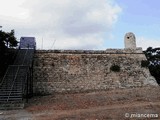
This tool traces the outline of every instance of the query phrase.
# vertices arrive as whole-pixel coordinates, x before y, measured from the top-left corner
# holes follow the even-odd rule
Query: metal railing
[[[32,88],[33,74],[32,63],[34,51],[33,49],[23,49],[18,51],[17,56],[13,65],[10,65],[7,70],[0,85],[0,102],[6,102],[15,101],[15,102],[20,100],[23,101],[24,97],[28,102],[28,98],[30,95],[31,97],[33,92]]]

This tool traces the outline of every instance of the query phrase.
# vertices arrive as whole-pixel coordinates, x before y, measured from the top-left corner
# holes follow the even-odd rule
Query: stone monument
[[[124,38],[125,46],[126,49],[136,49],[136,39],[135,35],[131,32],[127,33],[126,33]]]

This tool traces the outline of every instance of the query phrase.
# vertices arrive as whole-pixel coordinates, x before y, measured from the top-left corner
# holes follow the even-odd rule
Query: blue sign
[[[35,37],[21,37],[20,40],[20,49],[35,49],[36,48],[36,44]]]

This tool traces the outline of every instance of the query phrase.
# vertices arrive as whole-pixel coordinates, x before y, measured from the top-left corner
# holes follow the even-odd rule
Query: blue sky
[[[131,0],[40,0],[5,0],[0,0],[0,26],[3,26],[2,30],[8,31],[15,28],[16,36],[18,39],[22,36],[31,36],[36,37],[37,45],[37,49],[96,49],[119,48],[124,48],[124,37],[125,33],[129,32],[133,32],[136,36],[137,42],[137,46],[145,49],[150,46],[154,47],[158,47],[160,44],[160,7],[159,9],[160,1],[158,0],[139,0],[135,1]]]
[[[153,1],[147,0],[139,0],[135,1],[131,0],[116,0],[117,4],[122,8],[122,11],[120,15],[114,28],[113,33],[115,37],[116,40],[118,40],[118,43],[113,47],[124,47],[122,40],[123,41],[124,32],[125,33],[129,31],[130,31],[136,34],[137,40],[139,43],[137,46],[144,47],[145,48],[150,45],[156,46],[157,41],[158,42],[160,43],[160,17],[160,7],[159,9],[160,1],[158,0],[151,0]],[[151,40],[148,42],[153,42],[150,44],[144,44],[145,40]],[[109,44],[111,45],[115,44],[114,43],[114,41],[111,41],[113,42]],[[142,43],[139,42],[141,41],[139,40],[143,38]],[[157,44],[158,47],[160,44],[159,45]],[[107,47],[109,47],[108,44]]]

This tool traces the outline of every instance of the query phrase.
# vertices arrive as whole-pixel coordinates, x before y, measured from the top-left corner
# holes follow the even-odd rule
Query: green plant
[[[113,64],[110,68],[110,70],[116,72],[120,72],[120,66],[118,65]]]
[[[141,63],[141,67],[146,67],[147,68],[149,64],[149,61],[145,60],[142,60]]]
[[[149,47],[149,49],[148,47],[146,51],[144,51],[144,52],[148,61],[149,61],[149,66],[148,64],[149,70],[152,76],[154,76],[154,77],[157,81],[157,82],[160,86],[160,47],[156,48]]]

